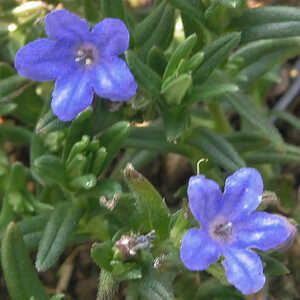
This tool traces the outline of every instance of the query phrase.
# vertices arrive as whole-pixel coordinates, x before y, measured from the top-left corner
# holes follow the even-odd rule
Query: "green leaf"
[[[17,75],[14,75],[7,78],[0,80],[0,103],[2,99],[3,100],[4,97],[13,92],[25,84],[29,82],[29,81],[27,78],[21,77]]]
[[[18,223],[18,226],[22,234],[23,235],[30,234],[28,233],[38,232],[43,230],[49,218],[50,217],[46,214],[42,214],[42,215],[35,216],[24,219]]]
[[[92,166],[92,170],[91,170],[93,174],[97,177],[99,176],[102,170],[104,170],[104,164],[106,159],[107,153],[107,152],[106,148],[102,147],[101,148],[100,147],[96,153],[95,152],[95,157]]]
[[[89,107],[78,115],[75,120],[72,121],[70,128],[69,128],[63,153],[63,160],[66,161],[71,150],[75,142],[76,142],[81,139],[82,135],[85,134],[89,133],[91,125],[91,118],[93,111],[90,107]]]
[[[66,172],[70,178],[75,178],[84,175],[84,170],[86,169],[87,163],[87,157],[84,155],[80,153],[79,153],[74,156],[74,157],[66,166]]]
[[[255,41],[248,44],[244,46],[239,48],[230,58],[230,62],[238,61],[238,70],[245,68],[250,65],[256,62],[264,56],[268,54],[276,52],[279,50],[283,51],[289,49],[299,49],[300,45],[300,37],[294,38],[287,38],[275,39]]]
[[[225,1],[216,1],[212,2],[210,6],[205,10],[205,16],[206,24],[211,28],[219,33],[223,33],[230,23],[233,17],[241,15],[243,11],[247,6],[246,0],[229,0]]]
[[[167,207],[164,201],[158,192],[146,178],[135,170],[132,165],[128,164],[124,171],[124,175],[132,192],[133,192],[136,198],[136,202],[137,208],[143,220],[142,228],[147,232],[148,232],[154,229],[159,239],[163,240],[167,238],[169,230],[168,231],[169,223],[169,212]]]
[[[77,154],[82,154],[83,156],[88,147],[90,143],[90,137],[87,135],[83,135],[80,141],[74,143],[71,149],[67,158],[67,159],[66,163],[69,164],[74,158]]]
[[[17,105],[18,104],[13,103],[9,103],[5,104],[0,103],[0,116],[4,116],[11,113],[16,109]]]
[[[160,50],[157,46],[153,46],[155,47],[152,47],[148,54],[147,59],[147,64],[156,72],[160,75],[162,76],[166,67],[167,63],[168,63],[167,59],[162,50]]]
[[[151,34],[147,36],[147,38],[141,46],[141,56],[145,57],[150,49],[154,46],[156,46],[164,50],[168,47],[173,37],[173,34],[175,22],[175,10],[171,5],[167,4],[164,8],[164,10],[159,20],[156,24],[156,26],[152,28]]]
[[[175,296],[174,296],[171,284],[161,275],[156,271],[150,271],[147,275],[143,277],[143,279],[138,281],[138,288],[137,286],[140,296],[141,294],[142,299],[149,300],[175,300]]]
[[[134,39],[137,46],[139,46],[143,45],[152,34],[153,33],[153,29],[156,28],[156,27],[160,20],[164,12],[166,5],[166,1],[161,1],[151,12],[145,19],[136,26],[134,34]]]
[[[70,182],[70,186],[76,190],[83,189],[87,190],[91,189],[96,186],[97,182],[97,178],[92,174],[88,174],[76,178],[74,179]]]
[[[10,223],[5,233],[2,244],[1,251],[2,266],[7,286],[12,300],[21,300],[33,298],[41,300],[47,300],[49,298],[38,277],[32,265],[31,260],[27,251],[19,229],[15,223]]]
[[[213,131],[206,128],[196,128],[193,135],[186,140],[187,143],[192,145],[198,148],[209,158],[217,162],[221,166],[227,170],[231,172],[235,171],[240,168],[247,166],[244,161],[229,142],[224,138]]]
[[[253,132],[247,131],[241,131],[239,132],[233,132],[228,134],[222,135],[240,152],[247,152],[260,149],[269,145],[269,142],[267,138],[259,134]]]
[[[188,120],[188,115],[186,109],[185,109],[180,106],[177,106],[171,105],[169,106],[162,106],[162,115],[164,123],[165,131],[166,138],[168,142],[175,143],[175,145],[184,132],[184,131],[187,126],[189,119]]]
[[[267,254],[263,253],[260,252],[259,254],[263,261],[264,265],[264,273],[273,276],[279,276],[284,275],[290,273],[290,272],[286,266],[282,263],[276,259]]]
[[[50,110],[40,118],[41,119],[37,122],[36,129],[36,133],[42,135],[55,131],[65,128],[67,125],[68,127],[69,122],[63,122],[61,121],[53,114],[51,110]]]
[[[11,192],[12,191],[19,191],[25,188],[26,182],[27,173],[25,168],[23,164],[19,162],[14,162],[11,166],[11,167],[9,175],[7,187],[7,191]]]
[[[268,151],[264,150],[262,151],[257,151],[248,153],[243,155],[243,156],[245,160],[248,164],[264,164],[268,163],[273,164],[282,164],[290,162],[299,163],[300,163],[300,154],[289,153],[272,151],[268,150]]]
[[[41,156],[34,160],[33,164],[31,167],[32,173],[41,184],[46,185],[51,185],[55,183],[58,184],[63,184],[63,186],[66,182],[66,178],[65,169],[63,164],[59,158],[53,155],[47,154]]]
[[[129,50],[126,53],[126,57],[128,64],[136,79],[140,87],[141,87],[147,91],[154,97],[160,97],[161,80],[158,74],[153,71],[152,69],[142,62],[139,58],[133,51]]]
[[[95,22],[99,21],[99,13],[98,13],[100,9],[98,1],[88,0],[84,0],[84,8],[86,19],[88,20],[97,23]]]
[[[188,216],[187,218],[186,213],[183,208],[180,210],[175,213],[177,214],[175,223],[172,228],[170,232],[170,238],[172,241],[175,247],[175,248],[179,249],[180,248],[182,239],[187,229],[188,229],[189,221]],[[186,188],[185,186],[185,190],[186,192]]]
[[[101,6],[101,11],[104,17],[107,18],[116,18],[120,19],[125,20],[125,18],[123,2],[122,0],[113,0],[115,1],[107,0],[100,0]]]
[[[274,52],[265,55],[260,58],[255,62],[251,64],[239,71],[238,75],[241,79],[240,82],[240,86],[247,88],[251,84],[258,79],[263,75],[269,71],[271,71],[274,66],[278,65],[286,60],[290,57],[296,56],[299,52],[299,48],[295,48],[297,49],[292,49],[278,50]]]
[[[108,166],[124,144],[125,141],[129,135],[130,131],[130,123],[125,121],[121,121],[117,123],[116,123],[105,131],[103,135],[102,135],[100,139],[100,143],[104,146],[106,150],[107,155],[106,153],[105,159],[100,169],[99,173],[103,172]]]
[[[31,137],[32,136],[31,132],[23,127],[16,126],[7,124],[0,124],[0,142],[4,141],[13,143],[15,145],[21,146],[25,144],[25,145],[30,143]]]
[[[239,88],[236,84],[228,83],[223,84],[211,82],[208,82],[198,86],[197,85],[193,86],[192,90],[191,91],[184,100],[185,105],[186,104],[191,104],[199,102],[209,102],[207,103],[218,101],[218,97],[222,96],[224,93],[229,92],[236,92],[240,89]]]
[[[44,144],[44,140],[38,135],[33,133],[32,135],[30,147],[30,164],[33,165],[34,160],[43,155],[44,154],[46,154],[47,150]]]
[[[204,17],[202,11],[194,4],[190,1],[182,0],[169,0],[169,1],[173,6],[181,11],[187,15],[191,18],[197,23],[201,25],[205,23]]]
[[[194,73],[194,79],[199,82],[204,82],[208,78],[215,68],[222,64],[229,56],[233,49],[237,47],[241,39],[241,35],[237,32],[233,32],[226,35],[218,39],[211,43],[203,49],[204,55],[204,62],[200,66]]]
[[[101,269],[103,268],[109,271],[112,271],[111,261],[113,258],[113,253],[112,249],[113,245],[111,241],[105,241],[107,242],[97,243],[93,244],[91,250],[91,256],[92,258]]]
[[[234,20],[233,25],[240,28],[248,28],[252,26],[262,25],[272,23],[276,23],[292,21],[300,21],[300,9],[296,7],[280,6],[266,6],[258,8],[246,10],[243,15],[238,18]]]
[[[82,214],[82,210],[80,207],[73,205],[70,208],[70,203],[60,203],[55,209],[52,214],[47,224],[43,233],[43,236],[40,242],[37,254],[36,263],[36,267],[38,271],[45,271],[51,267],[58,259],[65,249],[69,238],[71,234],[76,228],[80,218]]]
[[[253,26],[246,30],[242,31],[241,42],[244,43],[262,39],[287,38],[285,37],[295,37],[300,35],[300,20],[298,21],[292,21],[276,23],[272,23],[260,25]]]
[[[284,111],[276,110],[272,110],[271,112],[271,116],[276,116],[278,119],[283,120],[287,122],[292,126],[297,129],[300,130],[300,119],[295,116],[291,113]]]
[[[224,93],[224,99],[230,103],[235,110],[251,124],[255,128],[265,136],[269,141],[273,143],[275,147],[284,151],[284,143],[282,138],[276,127],[271,123],[269,119],[260,112],[255,106],[252,100],[247,95],[240,92],[234,93]]]
[[[184,74],[177,77],[172,80],[167,84],[162,86],[162,91],[161,91],[165,98],[167,103],[170,105],[177,105],[181,104],[182,100],[191,86],[192,86],[192,79],[191,75],[187,74]]]
[[[64,294],[57,294],[53,296],[49,299],[52,300],[63,300],[65,296]]]
[[[228,281],[226,276],[224,267],[222,266],[220,262],[216,262],[209,266],[205,271],[206,271],[212,275],[217,279],[224,285],[230,285],[230,283]]]
[[[133,280],[142,278],[141,266],[134,262],[128,262],[112,261],[113,271],[112,269],[112,274],[115,279],[120,281],[129,280]]]

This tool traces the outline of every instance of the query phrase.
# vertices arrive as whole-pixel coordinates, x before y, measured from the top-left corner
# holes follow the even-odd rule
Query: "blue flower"
[[[221,257],[225,258],[222,263],[225,268],[227,279],[231,283],[244,294],[254,293],[261,289],[265,282],[262,263],[258,255],[250,249],[254,248],[264,251],[272,249],[289,240],[295,232],[295,227],[288,222],[286,218],[264,212],[254,212],[262,200],[263,184],[262,177],[257,170],[250,168],[242,168],[226,179],[223,195],[217,183],[212,180],[207,179],[202,175],[190,177],[188,189],[189,204],[192,214],[201,225],[201,229],[193,228],[187,231],[183,238],[180,253],[181,258],[186,267],[191,270],[204,270]]]
[[[116,101],[125,101],[135,95],[137,87],[136,83],[124,60],[118,57],[128,49],[129,41],[129,33],[125,24],[119,19],[106,18],[98,24],[90,31],[88,22],[65,10],[56,10],[47,15],[45,21],[45,29],[49,39],[43,38],[28,44],[17,52],[15,60],[15,67],[20,75],[38,81],[56,80],[51,106],[54,113],[61,121],[69,121],[73,119],[92,103],[94,92],[101,97]]]

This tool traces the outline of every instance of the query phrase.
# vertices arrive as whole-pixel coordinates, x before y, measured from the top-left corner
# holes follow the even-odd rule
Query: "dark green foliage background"
[[[248,5],[264,1],[228,0],[160,0],[155,1],[85,0],[38,1],[0,0],[0,228],[2,273],[12,300],[50,299],[37,275],[38,271],[54,270],[67,247],[92,242],[91,257],[101,270],[98,299],[193,299],[246,299],[235,288],[229,285],[219,262],[200,273],[190,272],[183,266],[178,255],[181,238],[187,229],[196,225],[186,206],[186,187],[188,176],[197,172],[197,164],[202,158],[209,160],[200,164],[200,171],[223,186],[225,177],[240,168],[248,166],[257,168],[263,176],[266,190],[272,191],[271,202],[263,202],[264,209],[292,218],[295,223],[300,222],[298,188],[299,183],[300,143],[299,97],[283,109],[278,109],[279,93],[272,98],[269,93],[283,82],[282,72],[293,68],[300,53],[300,8],[289,6],[289,1],[267,1],[267,6],[254,9]],[[131,35],[130,48],[124,56],[139,85],[137,96],[120,106],[95,96],[93,105],[71,122],[63,123],[52,114],[50,105],[53,82],[35,82],[18,76],[13,66],[16,51],[27,43],[44,36],[44,16],[51,11],[63,7],[87,19],[92,27],[105,17],[121,18],[127,25]],[[268,283],[258,299],[298,299],[300,291],[299,236],[296,235],[294,246],[285,252],[262,254]],[[152,249],[145,249],[129,260],[124,261],[115,245],[122,235],[146,234],[155,229],[156,237]],[[176,170],[175,174],[155,172],[149,181],[141,174],[158,165],[160,170],[171,153],[177,155],[179,165],[169,169]],[[181,178],[174,187],[167,184],[174,178]],[[291,79],[281,93],[286,94],[291,87]],[[181,164],[188,167],[187,173],[183,174]],[[61,299],[62,295],[52,295],[52,300]],[[164,196],[151,184],[152,179]],[[65,299],[72,299],[68,290]]]

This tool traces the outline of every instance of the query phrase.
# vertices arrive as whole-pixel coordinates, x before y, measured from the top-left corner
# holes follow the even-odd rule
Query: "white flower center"
[[[211,238],[221,243],[227,243],[232,241],[233,239],[233,224],[222,216],[218,216],[210,223],[208,231]]]
[[[75,58],[75,62],[86,68],[90,67],[96,64],[98,60],[99,57],[97,49],[92,45],[88,44],[84,44],[80,46],[76,52]]]

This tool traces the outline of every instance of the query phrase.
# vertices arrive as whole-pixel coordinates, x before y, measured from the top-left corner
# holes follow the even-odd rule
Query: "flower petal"
[[[60,120],[65,121],[70,121],[76,117],[79,113],[85,109],[92,103],[93,97],[93,91],[90,83],[90,79],[88,73],[78,70],[61,78],[56,81],[55,88],[52,95],[52,99],[51,106],[54,113]]]
[[[100,64],[94,67],[91,71],[92,84],[95,91],[100,97],[109,99],[112,101],[125,101],[132,97],[136,94],[137,84],[134,79],[134,78],[126,64],[123,60],[117,57],[113,57],[104,61],[100,61]]]
[[[209,221],[220,211],[221,207],[221,200],[222,194],[220,189],[217,183],[213,180],[207,179],[202,175],[198,175],[190,178],[187,191],[189,200],[189,205],[194,216],[197,221],[205,228]]]
[[[22,48],[18,50],[15,59],[15,67],[20,75],[29,78],[33,80],[42,81],[48,81],[53,80],[69,71],[75,64],[72,58],[71,46],[67,43],[62,43],[60,42],[56,43],[50,40],[46,39],[39,39],[35,41],[28,44]]]
[[[229,220],[233,220],[240,217],[243,217],[254,211],[260,203],[263,190],[263,182],[262,178],[260,174],[256,169],[250,168],[242,168],[226,179],[225,185],[225,189],[223,197],[223,204],[222,215],[228,216]]]
[[[264,212],[255,212],[253,213],[236,224],[234,226],[236,233],[237,239],[236,244],[238,247],[249,248],[256,248],[264,251],[276,248],[278,246],[286,241],[295,233],[296,229],[293,225],[288,222],[284,217]]]
[[[221,263],[224,265],[228,281],[231,283],[244,294],[251,294],[256,292],[260,290],[264,285],[265,281],[265,277],[263,273],[263,268],[262,263],[259,256],[255,253],[251,251],[234,248],[227,248],[223,253],[226,259]]]
[[[208,236],[206,232],[198,230],[200,229],[193,228],[193,229],[188,230],[184,237],[183,236],[182,244],[180,249],[180,253],[181,259],[186,267],[190,270],[202,270],[206,269],[209,265],[213,263],[219,259],[221,253],[220,249],[217,244],[212,241]]]
[[[91,36],[94,42],[98,47],[102,56],[113,56],[118,55],[124,53],[128,49],[129,43],[129,33],[127,28],[124,22],[119,19],[106,18],[95,26],[92,30]]]
[[[60,10],[56,10],[48,14],[45,19],[45,30],[49,38],[54,40],[58,40],[62,39],[75,41],[80,40],[84,40],[89,33],[89,26],[86,20],[80,18],[74,14],[66,10],[62,9]]]

